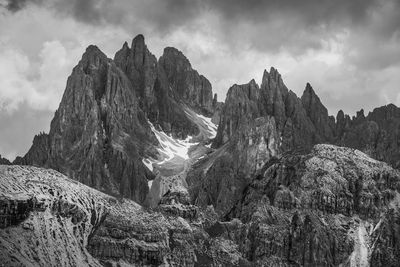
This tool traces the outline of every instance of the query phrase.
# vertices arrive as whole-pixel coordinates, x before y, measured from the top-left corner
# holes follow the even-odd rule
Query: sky
[[[131,42],[132,38],[138,34],[143,34],[150,51],[159,58],[166,46],[176,47],[186,55],[195,69],[208,78],[222,102],[230,85],[246,83],[253,78],[260,83],[263,71],[273,66],[280,72],[287,87],[300,97],[307,82],[311,84],[331,114],[335,115],[340,109],[351,115],[362,108],[367,112],[376,107],[391,103],[400,105],[400,1],[395,0],[232,0],[28,0],[0,0],[0,154],[10,159],[26,153],[32,142],[34,135],[42,131],[48,132],[51,119],[60,102],[69,75],[88,45],[95,44],[111,58],[125,41]]]

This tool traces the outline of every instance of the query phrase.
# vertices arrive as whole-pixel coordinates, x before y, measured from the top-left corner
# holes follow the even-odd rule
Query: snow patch
[[[197,117],[201,119],[204,124],[205,124],[208,129],[208,131],[211,135],[210,139],[215,138],[215,137],[217,133],[217,125],[212,122],[212,118],[209,118],[199,114],[196,114]]]
[[[148,158],[144,158],[142,161],[152,172],[154,164],[160,165],[171,160],[176,157],[186,160],[190,158],[188,154],[189,148],[193,146],[199,144],[191,141],[193,136],[189,136],[184,140],[175,139],[164,132],[157,130],[151,122],[148,122],[160,145],[157,149],[160,155],[159,159]]]
[[[150,160],[146,158],[142,159],[143,164],[151,171],[153,171],[153,162]]]
[[[200,114],[198,114],[191,110],[186,110],[185,112],[200,128],[204,129],[207,133],[207,138],[212,139],[216,137],[217,132],[217,128],[218,126],[212,122],[212,118],[206,117]]]
[[[149,179],[148,184],[149,189],[151,189],[153,181],[154,180],[150,180]]]

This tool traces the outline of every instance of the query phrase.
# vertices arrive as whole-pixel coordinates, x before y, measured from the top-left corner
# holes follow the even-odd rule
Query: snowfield
[[[149,121],[151,129],[155,135],[161,146],[157,149],[160,155],[159,159],[146,158],[141,161],[153,172],[153,164],[160,165],[169,161],[177,157],[181,159],[181,160],[185,160],[189,159],[188,151],[190,147],[198,144],[198,142],[192,142],[193,137],[189,136],[184,140],[175,139],[164,132],[156,129],[153,124]]]

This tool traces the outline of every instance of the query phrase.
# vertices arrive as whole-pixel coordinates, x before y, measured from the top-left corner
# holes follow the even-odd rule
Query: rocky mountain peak
[[[165,47],[163,53],[159,61],[162,65],[168,74],[171,75],[173,71],[179,72],[186,71],[190,71],[192,67],[189,61],[183,53],[179,50],[173,47]],[[168,68],[173,67],[173,70]]]
[[[192,67],[189,61],[183,53],[177,49],[172,47],[166,47],[158,62],[160,66],[164,71],[168,81],[168,85],[172,90],[175,100],[184,102],[199,113],[209,115],[211,115],[213,111],[213,102],[212,87],[208,79],[201,75],[195,70]]]
[[[284,91],[284,94],[286,94],[288,90],[284,84],[280,72],[279,74],[278,70],[273,67],[271,67],[269,72],[266,70],[264,70],[261,87],[263,89],[267,89],[271,90],[280,89]]]

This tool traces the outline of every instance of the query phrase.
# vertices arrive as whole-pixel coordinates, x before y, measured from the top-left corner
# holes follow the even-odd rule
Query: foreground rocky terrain
[[[397,266],[400,260],[399,173],[399,141],[400,109],[393,105],[377,108],[365,116],[362,110],[351,118],[340,110],[336,117],[330,116],[311,85],[307,84],[301,98],[286,87],[280,74],[274,67],[264,72],[260,86],[253,80],[246,84],[234,85],[229,89],[224,104],[218,101],[208,80],[193,69],[188,59],[177,49],[168,46],[159,60],[148,50],[143,35],[137,35],[129,46],[126,42],[111,60],[97,46],[89,46],[68,79],[64,95],[51,123],[50,132],[38,134],[28,152],[12,162],[0,157],[0,257],[7,266]]]
[[[374,160],[357,150],[329,145],[316,145],[310,154],[292,154],[273,158],[257,171],[257,175],[252,177],[242,196],[223,218],[217,214],[212,206],[198,207],[190,203],[190,196],[184,193],[169,192],[164,195],[155,209],[146,209],[131,200],[110,196],[72,180],[53,170],[30,167],[4,165],[0,167],[1,220],[0,243],[0,257],[7,266],[95,266],[119,264],[123,266],[336,266],[396,266],[400,250],[398,241],[400,225],[399,215],[400,199],[398,191],[400,186],[400,173],[385,163]]]

